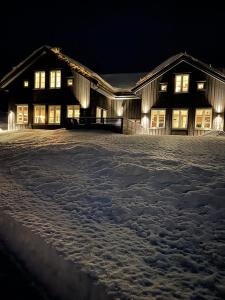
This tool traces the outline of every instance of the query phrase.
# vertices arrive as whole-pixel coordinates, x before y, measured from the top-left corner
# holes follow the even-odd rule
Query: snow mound
[[[26,131],[0,135],[0,210],[0,232],[6,236],[22,258],[29,261],[32,267],[41,278],[46,273],[45,281],[63,291],[71,291],[78,299],[130,299],[134,300],[161,299],[224,299],[225,267],[225,140],[219,136],[199,138],[176,136],[126,136],[113,134],[76,132],[62,130],[50,131]],[[67,293],[65,299],[74,299]]]

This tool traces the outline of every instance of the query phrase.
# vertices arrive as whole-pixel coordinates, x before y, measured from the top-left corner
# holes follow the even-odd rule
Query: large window
[[[153,109],[155,110],[151,110],[151,128],[155,129],[160,128],[164,128],[165,126],[165,119],[166,111],[164,110],[157,110]]]
[[[35,89],[45,89],[45,72],[43,71],[39,71],[35,72]]]
[[[79,118],[80,116],[80,105],[68,105],[67,108],[67,117],[70,118]]]
[[[61,106],[59,105],[50,105],[48,109],[48,120],[49,124],[60,124],[61,114]]]
[[[195,128],[198,129],[211,129],[212,119],[212,109],[196,109],[195,124]]]
[[[189,91],[189,74],[180,74],[175,76],[175,92],[178,93],[184,93]]]
[[[34,124],[45,124],[45,105],[35,105],[34,108]]]
[[[172,124],[172,128],[175,129],[185,129],[187,128],[188,118],[188,110],[173,110]]]
[[[28,124],[28,105],[17,105],[17,116],[16,121],[17,119],[17,124]]]
[[[53,70],[55,71],[50,71],[50,88],[61,88],[61,71],[59,70]]]

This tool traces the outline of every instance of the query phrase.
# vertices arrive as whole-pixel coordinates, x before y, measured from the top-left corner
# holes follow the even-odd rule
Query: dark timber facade
[[[0,81],[0,129],[17,130],[27,128],[41,128],[52,129],[66,127],[68,119],[77,119],[79,123],[82,118],[94,118],[96,123],[108,118],[119,118],[124,117],[126,127],[129,122],[134,124],[136,133],[155,135],[173,134],[192,135],[201,135],[211,130],[224,130],[225,90],[225,74],[218,70],[184,53],[179,54],[172,57],[131,85],[126,87],[118,87],[104,79],[94,72],[64,54],[57,48],[43,46],[35,51],[27,58],[17,66]]]

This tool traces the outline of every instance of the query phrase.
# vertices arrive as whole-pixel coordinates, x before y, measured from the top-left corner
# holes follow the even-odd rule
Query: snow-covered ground
[[[131,299],[135,300],[158,299],[225,299],[225,137],[139,136],[128,136],[104,133],[89,133],[61,130],[52,131],[30,130],[26,131],[0,134],[0,200],[1,212],[12,217],[54,248],[68,262],[79,265],[85,273],[105,287],[106,291],[114,299]]]

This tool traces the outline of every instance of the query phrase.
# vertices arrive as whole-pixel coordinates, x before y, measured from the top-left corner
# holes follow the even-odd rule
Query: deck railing
[[[123,118],[107,118],[85,117],[82,117],[78,118],[67,118],[66,121],[66,128],[69,129],[99,129],[113,131],[111,132],[123,133]]]

